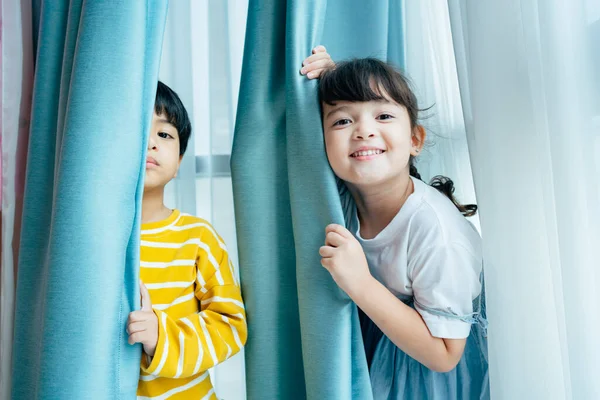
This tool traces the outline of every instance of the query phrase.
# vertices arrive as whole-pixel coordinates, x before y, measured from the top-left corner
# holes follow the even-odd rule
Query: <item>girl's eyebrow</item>
[[[349,106],[345,105],[341,105],[343,106],[336,107],[332,109],[332,110],[328,112],[325,118],[327,119],[328,118],[333,114],[336,112],[344,110],[349,108]]]

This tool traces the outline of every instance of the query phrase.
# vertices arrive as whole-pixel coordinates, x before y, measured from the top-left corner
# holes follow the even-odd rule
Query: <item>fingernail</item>
[[[304,75],[306,72],[306,68],[302,68],[300,72]]]
[[[308,79],[309,78],[313,78],[315,74],[312,72],[311,72],[307,74]]]

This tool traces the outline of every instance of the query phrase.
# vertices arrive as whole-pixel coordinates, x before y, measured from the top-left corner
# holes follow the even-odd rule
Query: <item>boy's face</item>
[[[146,172],[144,186],[145,191],[164,187],[170,181],[176,177],[180,163],[182,158],[179,154],[180,148],[178,130],[168,122],[164,115],[158,115],[154,112],[148,143],[146,166]]]

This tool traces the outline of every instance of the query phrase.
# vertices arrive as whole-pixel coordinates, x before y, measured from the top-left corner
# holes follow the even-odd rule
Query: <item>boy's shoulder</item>
[[[180,212],[180,215],[175,225],[178,226],[184,226],[194,224],[200,226],[208,226],[212,227],[212,225],[206,220],[188,213]]]
[[[194,237],[206,241],[214,240],[218,242],[224,242],[210,222],[200,217],[185,213],[181,213],[173,228],[173,231],[187,231],[189,237]]]

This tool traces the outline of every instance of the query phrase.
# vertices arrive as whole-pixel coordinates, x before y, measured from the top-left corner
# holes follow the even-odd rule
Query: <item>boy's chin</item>
[[[150,182],[146,181],[144,184],[144,193],[149,192],[155,191],[160,189],[164,189],[164,188],[166,184],[154,182]]]

